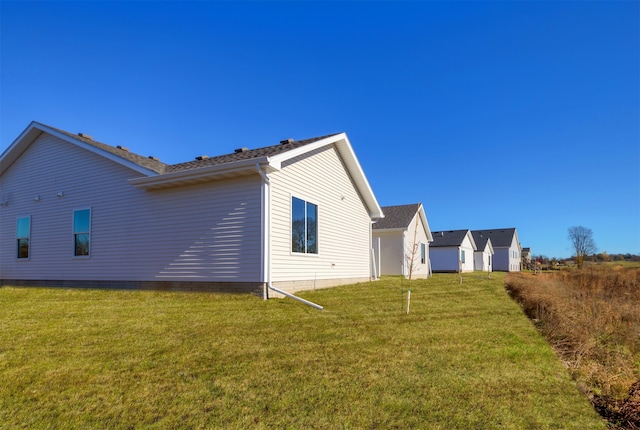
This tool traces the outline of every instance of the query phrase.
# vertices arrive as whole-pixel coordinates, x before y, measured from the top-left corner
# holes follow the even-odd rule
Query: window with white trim
[[[426,245],[423,243],[421,243],[420,246],[421,264],[425,264],[426,258]]]
[[[17,219],[16,230],[17,250],[16,257],[19,259],[28,259],[30,255],[30,233],[31,217],[29,216],[27,217],[22,217]]]
[[[318,216],[318,206],[296,197],[292,197],[291,204],[291,212],[292,216],[291,221],[292,228],[291,232],[292,236],[292,252],[299,253],[318,254],[318,240],[317,236]]]
[[[82,209],[80,210],[74,210],[73,215],[73,226],[74,248],[74,256],[89,256],[90,252],[90,241],[91,219],[91,209]]]
[[[461,250],[461,263],[465,263],[465,250]]]

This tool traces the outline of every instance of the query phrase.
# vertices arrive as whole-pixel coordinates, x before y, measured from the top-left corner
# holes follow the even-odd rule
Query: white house
[[[516,228],[502,228],[504,229],[480,230],[474,230],[474,234],[480,234],[491,239],[491,243],[494,249],[493,266],[493,271],[499,271],[512,272],[521,270],[521,252],[522,248],[517,233]]]
[[[430,276],[429,244],[433,239],[422,203],[394,206],[386,206],[382,208],[385,217],[373,223],[372,227],[373,237],[374,261],[380,275],[402,275],[414,278],[425,278]]]
[[[445,231],[433,232],[433,241],[430,246],[431,264],[433,272],[468,272],[474,270],[474,253],[476,250],[476,244],[471,234],[470,230],[451,230]]]
[[[490,238],[479,231],[472,231],[472,236],[476,245],[476,249],[474,253],[474,270],[489,272],[493,271],[492,264],[494,250]]]
[[[291,139],[259,149],[240,148],[226,155],[211,157],[201,156],[192,161],[172,165],[130,152],[127,148],[99,143],[86,134],[73,134],[33,121],[0,156],[0,285],[36,285],[236,291],[258,291],[267,298],[270,285],[289,292],[370,280],[372,275],[371,222],[384,216],[345,133],[295,141]]]

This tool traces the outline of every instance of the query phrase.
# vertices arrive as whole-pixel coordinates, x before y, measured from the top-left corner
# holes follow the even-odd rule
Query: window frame
[[[31,256],[31,238],[32,228],[31,230],[32,222],[32,215],[22,216],[16,217],[16,235],[15,233],[16,240],[16,250],[15,259],[22,261],[26,261],[30,260]],[[20,220],[25,220],[26,218],[28,221],[28,232],[27,236],[23,236],[19,234],[19,226]],[[20,257],[20,241],[25,239],[27,240],[27,257]]]
[[[426,246],[425,244],[421,242],[420,244],[421,260],[421,264],[425,264],[426,262]]]
[[[86,207],[84,208],[73,209],[72,214],[72,255],[74,259],[86,259],[91,257],[91,250],[92,212],[93,212],[91,207]],[[89,211],[88,230],[76,230],[76,213],[83,211]],[[88,235],[87,254],[77,254],[77,235],[82,235]]]
[[[319,256],[319,242],[318,238],[319,226],[319,205],[306,198],[291,194],[290,197],[290,218],[289,216],[290,224],[290,254],[295,255],[300,255]],[[294,199],[298,200],[304,204],[304,219],[305,223],[304,228],[304,245],[305,249],[301,251],[294,250]],[[307,224],[308,219],[307,212],[309,206],[313,206],[315,209],[315,252],[309,250],[309,227]]]
[[[461,249],[460,258],[461,263],[464,264],[466,263],[466,259],[465,250],[463,249]]]

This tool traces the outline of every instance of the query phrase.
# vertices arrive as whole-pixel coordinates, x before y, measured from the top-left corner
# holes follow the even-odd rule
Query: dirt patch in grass
[[[568,368],[579,387],[591,400],[596,410],[615,427],[640,430],[640,268],[633,267],[590,266],[582,270],[565,270],[558,272],[535,275],[528,273],[508,274],[504,285],[551,344]]]

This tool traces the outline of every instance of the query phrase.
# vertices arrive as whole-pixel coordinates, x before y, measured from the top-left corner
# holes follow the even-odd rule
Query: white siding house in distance
[[[433,272],[465,272],[474,271],[474,253],[476,249],[476,245],[472,236],[470,230],[451,230],[445,231],[433,232],[433,242],[431,245],[431,263]]]
[[[270,285],[288,292],[339,285],[372,279],[371,222],[384,216],[345,133],[295,141],[291,139],[259,149],[240,148],[228,154],[214,157],[202,156],[188,162],[173,165],[133,153],[124,147],[105,145],[84,134],[73,134],[33,121],[0,157],[0,284],[223,291],[256,291],[268,297]]]
[[[373,238],[374,260],[379,275],[402,275],[414,278],[425,278],[430,276],[429,244],[433,239],[422,203],[396,206],[386,206],[382,208],[386,218],[374,222],[372,226]]]
[[[499,271],[512,272],[521,270],[521,252],[522,248],[517,233],[516,228],[502,228],[504,229],[481,230],[473,230],[474,236],[479,234],[490,239],[494,250],[493,265],[493,271]]]
[[[494,251],[490,238],[486,235],[482,234],[482,232],[472,231],[472,236],[476,245],[476,250],[474,253],[474,270],[489,272],[493,271],[492,266]]]

